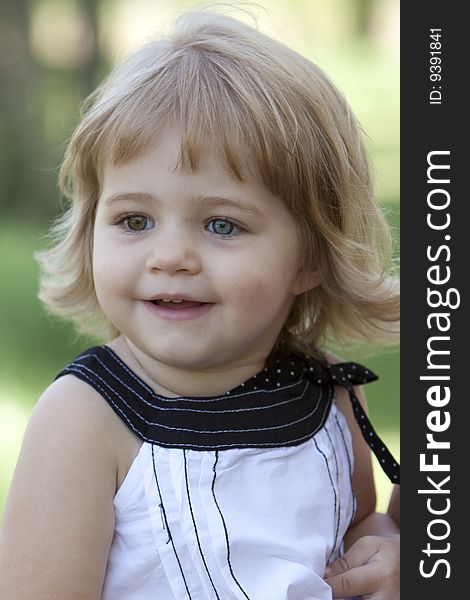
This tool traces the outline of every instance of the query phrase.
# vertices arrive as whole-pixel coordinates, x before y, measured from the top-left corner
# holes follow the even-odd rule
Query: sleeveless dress
[[[355,415],[368,442],[393,482],[399,482],[398,466],[375,432],[358,402],[352,386],[377,379],[375,375],[355,362],[330,365],[297,354],[277,361],[237,387],[220,396],[171,398],[158,395],[106,345],[88,349],[57,376],[71,373],[93,387],[143,443],[114,499],[115,527],[101,599],[105,600],[332,600],[331,589],[322,579],[326,566],[341,554],[343,538],[354,516],[355,502],[352,488],[353,456],[351,438],[345,419],[334,403],[334,384],[344,385],[349,391]]]

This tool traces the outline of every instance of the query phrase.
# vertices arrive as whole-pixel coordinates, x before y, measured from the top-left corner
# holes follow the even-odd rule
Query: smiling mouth
[[[155,300],[151,300],[152,304],[174,310],[178,310],[190,308],[194,308],[202,306],[208,303],[186,300],[182,299],[176,300],[169,300],[157,299]]]
[[[203,302],[191,299],[191,300],[176,295],[172,298],[155,298],[146,300],[145,303],[147,307],[153,315],[165,321],[178,322],[190,321],[204,316],[215,306],[215,302]]]

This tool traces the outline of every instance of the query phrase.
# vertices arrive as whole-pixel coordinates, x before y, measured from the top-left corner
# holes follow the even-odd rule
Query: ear
[[[321,275],[319,270],[312,270],[302,269],[298,272],[293,288],[293,294],[298,295],[311,290],[318,286],[321,282]]]

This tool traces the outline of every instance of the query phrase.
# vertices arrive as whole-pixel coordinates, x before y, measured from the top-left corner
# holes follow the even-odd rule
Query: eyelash
[[[142,233],[152,227],[147,227],[150,222],[154,227],[154,222],[151,218],[139,213],[132,213],[120,217],[116,220],[115,224],[120,226],[126,234],[134,235]],[[136,229],[131,229],[129,226],[129,219],[137,217],[144,219],[146,222],[146,226],[142,230]]]
[[[230,219],[225,217],[213,217],[205,223],[205,229],[220,239],[232,239],[242,234],[247,232],[247,229]],[[155,226],[153,219],[142,214],[138,213],[131,213],[117,218],[115,224],[121,227],[124,233],[131,235],[135,235],[140,234]],[[208,227],[212,224],[218,221],[222,221],[231,224],[235,231],[228,234],[223,234],[213,231]],[[136,217],[143,218],[146,222],[146,226],[142,229],[131,229],[129,226],[129,220]],[[149,227],[149,222],[153,225]]]
[[[231,219],[224,217],[214,217],[206,222],[206,230],[218,237],[220,239],[232,239],[248,231],[243,227]],[[226,235],[218,233],[209,229],[210,224],[217,221],[223,221],[228,223],[232,225],[236,231]]]

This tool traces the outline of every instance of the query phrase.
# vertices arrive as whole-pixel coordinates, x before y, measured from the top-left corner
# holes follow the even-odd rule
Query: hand
[[[331,586],[334,598],[347,598],[353,596],[362,596],[369,600],[400,600],[400,539],[397,535],[392,537],[370,536],[365,536],[359,539],[346,551],[344,555],[328,567],[325,574],[327,583]]]

